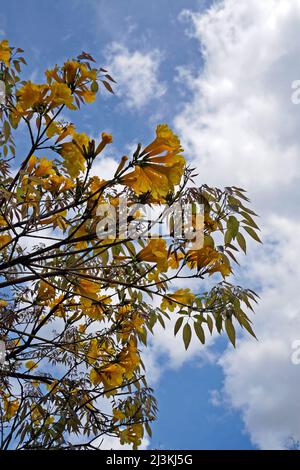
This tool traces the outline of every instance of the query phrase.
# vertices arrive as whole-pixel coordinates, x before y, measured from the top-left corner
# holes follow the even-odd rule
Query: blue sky
[[[154,100],[137,113],[136,109],[128,113],[127,107],[120,110],[118,94],[116,89],[117,98],[99,102],[88,109],[86,125],[96,132],[104,126],[114,129],[115,139],[120,146],[133,139],[145,137],[153,127],[149,123],[149,117],[158,111],[165,120],[170,120],[180,105],[178,98],[182,86],[173,82],[176,72],[176,67],[188,64],[201,65],[197,42],[190,39],[184,34],[185,25],[177,18],[182,9],[179,2],[164,0],[158,4],[154,2],[144,2],[142,8],[139,0],[119,1],[56,1],[50,4],[43,2],[39,4],[34,0],[30,0],[23,5],[16,0],[6,4],[2,9],[0,18],[1,28],[9,36],[12,43],[22,43],[30,60],[28,71],[37,80],[42,78],[43,69],[56,63],[60,63],[68,57],[76,56],[81,50],[89,51],[100,65],[110,67],[105,47],[115,42],[126,45],[132,53],[137,49],[144,54],[155,48],[167,57],[162,61],[158,73],[158,80],[162,82],[168,81],[172,86],[167,88],[163,101]],[[185,1],[185,7],[195,5],[196,1]],[[126,117],[126,126],[123,125]]]
[[[264,248],[251,248],[249,258],[242,260],[244,268],[239,272],[239,282],[259,290],[262,298],[255,322],[260,342],[242,337],[235,352],[224,339],[213,340],[203,352],[197,343],[186,356],[170,332],[160,332],[149,353],[148,362],[159,405],[159,417],[153,428],[152,448],[177,449],[225,449],[282,448],[290,434],[299,438],[299,401],[294,390],[299,390],[300,372],[290,361],[291,343],[300,336],[297,289],[300,278],[300,270],[293,265],[300,239],[300,223],[295,211],[300,178],[298,124],[300,111],[290,100],[291,82],[299,77],[299,45],[300,2],[296,0],[287,5],[286,0],[212,1],[136,0],[62,1],[12,0],[1,5],[0,14],[0,36],[8,38],[11,44],[23,47],[28,61],[26,77],[38,82],[42,77],[43,70],[85,50],[94,56],[98,64],[107,67],[117,81],[116,96],[100,96],[95,103],[84,110],[78,124],[82,130],[96,137],[104,130],[114,133],[114,146],[97,170],[102,177],[113,168],[114,160],[138,142],[150,142],[157,122],[167,122],[174,127],[184,143],[187,158],[198,168],[201,182],[219,185],[240,185],[248,189],[254,204],[261,216],[264,241]]]
[[[223,373],[219,367],[211,363],[200,366],[198,361],[193,361],[187,365],[176,370],[169,370],[164,373],[157,384],[156,390],[159,406],[159,417],[153,428],[153,439],[151,444],[153,448],[170,449],[252,449],[253,447],[247,435],[243,430],[243,424],[238,413],[221,405],[215,407],[211,402],[211,396],[210,391],[222,388]],[[220,346],[219,352],[223,351]]]

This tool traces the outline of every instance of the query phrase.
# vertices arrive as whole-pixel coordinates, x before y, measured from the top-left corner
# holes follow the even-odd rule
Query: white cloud
[[[115,89],[116,94],[123,97],[122,101],[132,110],[140,110],[153,100],[161,97],[166,91],[165,85],[161,83],[158,76],[159,68],[162,58],[161,54],[157,49],[147,52],[136,50],[132,52],[122,44],[115,42],[107,47],[106,54],[107,61],[110,65],[109,69],[112,75],[117,82]]]
[[[261,448],[282,448],[289,437],[300,438],[299,404],[300,368],[291,363],[291,342],[300,338],[299,286],[300,268],[297,262],[300,245],[300,225],[298,208],[300,173],[300,150],[299,127],[300,107],[291,103],[291,83],[299,78],[300,43],[299,39],[300,1],[272,0],[226,0],[217,3],[204,14],[185,11],[181,16],[193,25],[193,35],[200,41],[205,67],[195,76],[187,68],[179,71],[191,88],[193,96],[175,120],[178,133],[183,137],[186,154],[194,160],[202,182],[214,185],[239,185],[247,188],[260,215],[265,246],[250,250],[242,284],[261,287],[261,299],[254,325],[260,343],[248,338],[241,338],[237,350],[229,349],[220,361],[225,375],[224,387],[229,405],[241,410],[246,427],[254,444]]]
[[[196,36],[202,41],[202,49],[206,63],[203,73],[189,81],[194,91],[194,99],[176,119],[176,124],[185,138],[185,146],[201,163],[201,176],[217,184],[234,183],[255,186],[257,191],[265,191],[267,185],[272,191],[275,183],[283,185],[292,183],[299,170],[297,124],[300,109],[291,104],[291,82],[297,77],[298,27],[300,8],[300,1],[288,2],[277,0],[238,2],[234,0],[229,0],[213,8],[205,15],[185,13],[184,17],[190,17],[194,23]],[[292,42],[290,30],[295,32]]]
[[[225,375],[225,391],[230,403],[242,411],[246,428],[250,433],[253,443],[262,448],[281,448],[290,436],[298,438],[300,434],[299,416],[300,412],[299,394],[300,380],[300,367],[293,364],[291,360],[292,350],[292,344],[296,339],[300,339],[300,316],[298,287],[300,279],[300,268],[295,262],[295,255],[300,248],[300,224],[285,218],[274,217],[270,226],[274,231],[272,238],[278,241],[276,245],[268,243],[259,260],[253,256],[249,264],[248,280],[254,280],[262,286],[261,298],[255,321],[255,330],[259,339],[258,343],[254,344],[249,338],[242,338],[236,351],[228,350],[220,362],[224,369]]]
[[[97,159],[95,164],[94,164],[90,173],[90,176],[97,176],[102,179],[108,180],[112,179],[113,176],[116,170],[118,165],[118,161],[111,157],[103,157],[100,155]]]

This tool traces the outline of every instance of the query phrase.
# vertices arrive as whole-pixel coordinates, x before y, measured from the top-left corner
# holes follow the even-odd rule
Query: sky
[[[195,340],[186,354],[179,338],[173,338],[172,321],[165,331],[158,329],[144,357],[159,404],[159,417],[153,428],[153,438],[144,441],[143,448],[183,449],[285,449],[289,439],[300,440],[300,366],[292,362],[293,345],[300,337],[299,287],[300,275],[299,253],[300,245],[299,191],[300,173],[300,106],[292,102],[292,83],[300,78],[300,0],[224,0],[220,1],[128,0],[57,0],[50,2],[31,0],[24,2],[13,0],[0,5],[0,37],[24,49],[28,63],[24,76],[38,82],[43,79],[43,70],[85,50],[94,56],[98,64],[108,69],[117,82],[114,97],[104,94],[82,112],[78,126],[95,138],[103,131],[112,132],[115,141],[94,171],[104,178],[110,175],[117,160],[139,142],[151,142],[157,123],[167,122],[178,134],[183,144],[187,161],[197,168],[199,182],[219,186],[236,185],[247,189],[254,208],[260,214],[263,246],[249,245],[248,255],[239,257],[242,265],[236,272],[238,284],[258,290],[260,300],[253,323],[259,342],[239,332],[237,348],[233,349],[224,338],[212,337],[204,348]]]

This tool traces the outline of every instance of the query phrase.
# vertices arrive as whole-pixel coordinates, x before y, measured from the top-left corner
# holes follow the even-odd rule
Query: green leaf
[[[208,246],[212,248],[214,248],[215,244],[213,238],[209,235],[205,235],[204,238],[204,246]]]
[[[228,337],[235,348],[235,342],[236,336],[234,327],[232,322],[231,319],[227,318],[225,321],[225,326],[226,332],[228,336]]]
[[[262,242],[257,234],[253,228],[247,226],[243,226],[244,230],[248,231],[247,232],[252,238],[260,243],[262,243]]]
[[[197,336],[202,344],[205,344],[205,334],[203,329],[200,323],[196,322],[194,324],[194,329]]]
[[[233,234],[231,230],[232,229],[228,229],[225,234],[224,240],[225,244],[226,245],[230,244],[232,240],[233,236]]]
[[[230,216],[227,221],[227,226],[228,230],[230,230],[232,234],[232,237],[235,238],[238,232],[239,228],[239,223],[235,216]]]
[[[4,121],[2,130],[6,141],[8,140],[11,132],[11,128],[9,123],[8,121]]]
[[[183,332],[183,339],[185,347],[186,351],[187,350],[191,340],[191,334],[192,336],[191,328],[188,322],[184,325]]]
[[[245,223],[256,229],[259,229],[258,225],[257,225],[253,219],[247,212],[241,211],[240,210],[240,214],[247,220],[242,221]]]
[[[93,81],[91,85],[91,91],[95,93],[98,91],[99,87],[97,82],[95,81]]]
[[[157,318],[162,327],[165,329],[165,323],[162,317],[160,316],[162,315],[157,315]]]
[[[244,252],[246,255],[246,241],[243,235],[239,232],[236,237],[237,242],[240,247]]]
[[[174,328],[174,333],[175,337],[181,327],[183,322],[183,318],[185,317],[179,317],[176,322]]]
[[[222,328],[223,319],[221,315],[220,314],[216,317],[215,322],[218,333],[220,333]]]
[[[145,428],[147,432],[147,433],[151,439],[152,435],[152,431],[148,422],[145,422]]]
[[[228,204],[233,207],[236,207],[237,210],[238,208],[241,204],[241,202],[236,198],[232,196],[228,196]]]
[[[207,319],[206,317],[208,327],[211,334],[212,334],[213,328],[213,322],[212,318],[208,315],[207,314]]]
[[[244,316],[239,319],[242,326],[256,339],[257,339],[257,338],[248,320],[247,320]]]
[[[139,330],[138,336],[141,342],[146,346],[147,346],[147,332],[145,328],[143,328],[140,332]]]

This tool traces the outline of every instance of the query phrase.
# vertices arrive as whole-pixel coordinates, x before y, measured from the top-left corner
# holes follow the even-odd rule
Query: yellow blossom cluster
[[[137,162],[134,170],[121,178],[121,183],[132,188],[136,194],[150,193],[155,200],[160,200],[165,198],[169,192],[173,191],[175,185],[178,185],[184,172],[185,160],[181,153],[182,149],[178,138],[166,124],[157,125],[155,141],[146,146],[140,156],[142,158]]]
[[[11,55],[11,50],[9,46],[9,44],[7,40],[2,40],[0,43],[0,62],[3,62],[7,68],[8,66],[9,68],[9,63]]]

